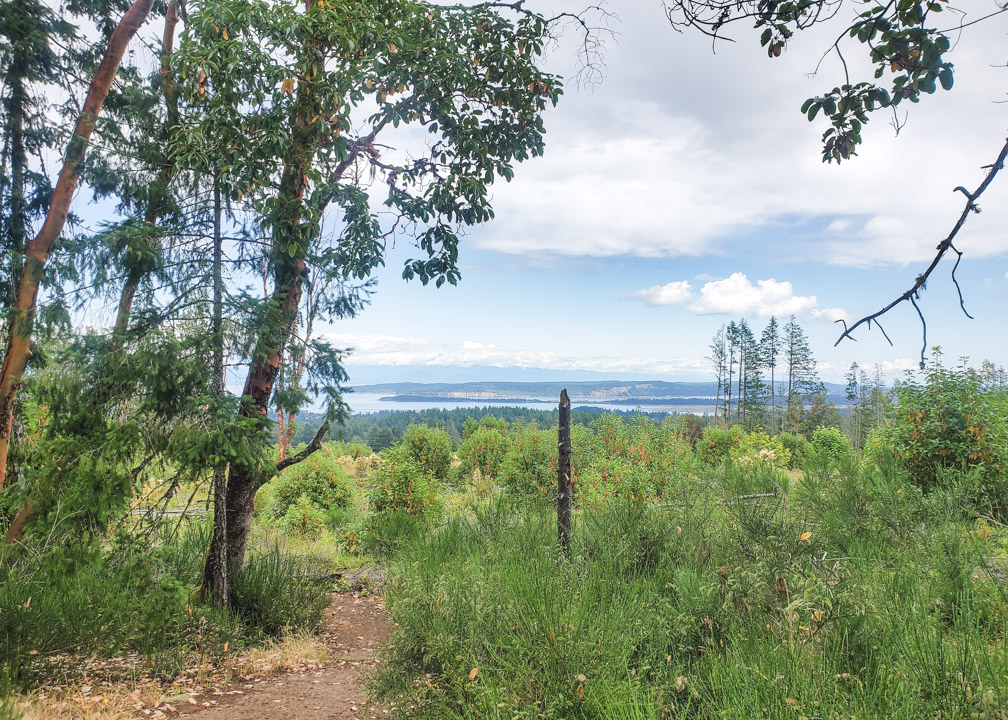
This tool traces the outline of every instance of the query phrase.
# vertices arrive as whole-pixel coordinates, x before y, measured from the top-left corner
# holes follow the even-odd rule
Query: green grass
[[[893,469],[864,471],[850,462],[813,468],[804,478],[788,483],[780,474],[722,469],[672,491],[660,506],[617,502],[583,510],[576,519],[571,559],[557,552],[555,518],[549,511],[496,500],[406,544],[395,557],[387,601],[396,628],[374,682],[381,693],[420,718],[922,718],[997,718],[1008,712],[1008,607],[1004,585],[996,573],[982,571],[1004,540],[979,528],[969,511],[969,489],[954,484],[925,496]],[[769,497],[732,502],[737,495],[777,491]]]

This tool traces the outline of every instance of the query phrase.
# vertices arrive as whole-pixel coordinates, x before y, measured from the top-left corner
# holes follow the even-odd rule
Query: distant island
[[[623,381],[547,382],[389,383],[355,386],[355,392],[382,395],[382,401],[399,402],[430,402],[443,401],[511,403],[555,403],[562,389],[566,388],[573,401],[591,401],[595,404],[630,405],[713,405],[717,394],[717,385],[713,382]],[[826,383],[827,398],[840,404],[846,402],[843,385]]]

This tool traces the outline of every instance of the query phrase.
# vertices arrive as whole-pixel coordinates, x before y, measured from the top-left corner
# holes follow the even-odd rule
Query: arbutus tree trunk
[[[93,78],[66,151],[64,161],[43,226],[35,237],[26,244],[25,259],[9,324],[6,349],[0,371],[0,489],[5,482],[15,396],[22,385],[24,373],[30,356],[30,344],[40,282],[46,262],[63,230],[82,169],[87,148],[103,105],[129,42],[146,20],[154,0],[135,0],[113,31],[104,55]]]
[[[274,290],[268,302],[270,306],[263,321],[243,390],[240,413],[244,418],[265,420],[280,367],[281,357],[297,319],[307,267],[305,259],[307,249],[305,240],[301,238],[301,215],[307,181],[307,170],[310,154],[307,134],[302,127],[294,136],[293,159],[284,168],[279,186],[278,213],[274,223]],[[212,539],[204,575],[204,589],[215,595],[221,591],[212,564],[214,557],[225,556],[227,578],[232,580],[243,564],[257,489],[273,474],[274,469],[234,463],[229,468],[225,499],[226,531],[221,538],[215,534]],[[286,250],[293,246],[297,247],[293,255]],[[300,116],[296,122],[304,124]]]

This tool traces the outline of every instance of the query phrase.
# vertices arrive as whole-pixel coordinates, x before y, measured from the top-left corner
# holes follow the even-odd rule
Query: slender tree
[[[784,327],[782,335],[782,354],[787,370],[787,400],[785,418],[782,418],[782,430],[786,421],[793,430],[798,428],[805,400],[823,392],[822,384],[816,372],[816,364],[803,329],[792,314]]]
[[[726,382],[727,358],[725,334],[726,330],[723,324],[713,337],[709,347],[711,353],[707,358],[713,365],[716,377],[715,418],[719,417],[723,397],[726,390]]]
[[[108,40],[104,56],[95,73],[68,144],[63,165],[52,196],[50,205],[41,229],[25,246],[25,259],[18,280],[17,290],[8,325],[6,348],[0,372],[0,489],[5,481],[10,438],[12,427],[14,398],[21,385],[30,354],[30,344],[40,283],[47,260],[63,229],[83,166],[86,152],[103,104],[129,42],[145,21],[151,9],[152,0],[136,0],[125,13]]]
[[[769,371],[770,377],[769,387],[771,404],[770,411],[770,423],[771,433],[775,433],[777,428],[776,421],[777,412],[776,407],[775,371],[781,354],[781,338],[779,324],[775,316],[771,316],[761,335],[759,351],[762,367]]]

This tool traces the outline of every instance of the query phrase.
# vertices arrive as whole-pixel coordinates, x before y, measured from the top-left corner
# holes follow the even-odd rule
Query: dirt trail
[[[388,639],[389,630],[387,617],[381,596],[344,593],[335,596],[333,604],[326,610],[325,625],[330,658],[321,668],[306,672],[281,674],[258,683],[237,683],[229,689],[194,698],[200,705],[205,701],[216,701],[217,705],[202,709],[182,710],[186,717],[196,720],[362,720],[393,717],[387,709],[380,706],[368,707],[362,676],[375,665],[375,651]]]

